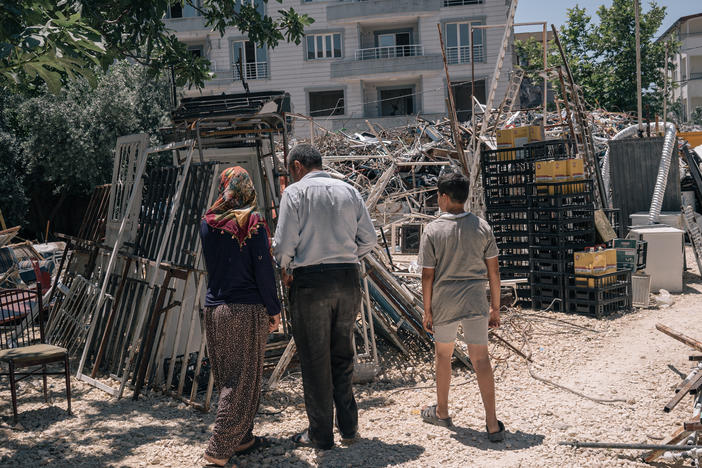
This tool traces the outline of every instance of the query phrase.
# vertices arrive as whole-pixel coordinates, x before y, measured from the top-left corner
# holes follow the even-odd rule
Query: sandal
[[[264,437],[255,436],[252,444],[248,447],[239,451],[235,451],[235,455],[240,456],[249,454],[259,449],[265,448],[271,445],[270,441]]]
[[[437,409],[437,405],[428,406],[421,410],[421,416],[424,422],[435,425],[444,427],[448,427],[452,426],[452,421],[450,417],[444,418],[439,418],[436,411]]]
[[[486,429],[488,438],[490,442],[496,443],[504,441],[505,431],[505,427],[502,421],[498,421],[499,430],[496,432],[490,433],[486,424]]]
[[[201,456],[199,460],[198,461],[199,463],[202,459],[202,466],[205,467],[217,467],[221,468],[225,466],[228,462],[228,460],[226,460],[224,464],[221,464],[210,461],[206,456]]]
[[[308,429],[305,430],[291,437],[292,441],[298,446],[305,447],[309,447],[323,450],[327,450],[333,448],[333,443],[327,446],[323,446],[311,440]]]

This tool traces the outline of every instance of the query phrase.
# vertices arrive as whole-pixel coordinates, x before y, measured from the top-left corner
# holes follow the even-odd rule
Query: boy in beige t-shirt
[[[504,424],[496,418],[494,379],[488,353],[488,327],[498,327],[500,322],[500,283],[498,261],[498,251],[492,230],[486,221],[464,210],[464,204],[468,196],[469,180],[458,172],[440,176],[438,181],[439,207],[444,214],[427,225],[423,233],[418,261],[422,269],[422,284],[424,308],[424,328],[434,336],[436,355],[437,404],[423,408],[421,413],[423,420],[429,423],[448,427],[452,424],[448,412],[448,398],[451,375],[451,363],[458,326],[462,325],[464,336],[471,361],[475,370],[486,413],[486,429],[490,441],[497,442],[504,440]],[[491,304],[486,299],[485,282],[489,280]]]

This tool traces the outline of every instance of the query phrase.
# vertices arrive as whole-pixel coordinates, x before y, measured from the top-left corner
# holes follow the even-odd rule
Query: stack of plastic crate
[[[492,227],[500,253],[499,258],[501,279],[510,279],[529,278],[530,269],[529,260],[529,245],[531,220],[529,202],[529,195],[533,182],[533,160],[527,156],[528,152],[522,147],[500,149],[483,152],[481,158],[482,175],[486,206],[486,219]],[[528,284],[517,288],[517,294],[521,300],[528,301],[531,294]]]
[[[566,288],[569,276],[573,274],[573,253],[595,244],[596,240],[596,231],[594,219],[593,188],[592,180],[572,181],[534,184],[530,198],[531,210],[530,263],[531,273],[530,277],[532,300],[532,304],[535,309],[543,309],[552,304],[554,310],[566,310]]]
[[[632,306],[632,294],[631,271],[627,270],[617,270],[619,271],[597,276],[585,276],[569,275],[566,287],[566,302],[565,311],[593,316],[597,318],[608,316],[620,311],[630,310]]]

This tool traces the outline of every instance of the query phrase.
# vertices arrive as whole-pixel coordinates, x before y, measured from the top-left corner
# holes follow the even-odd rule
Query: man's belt
[[[325,272],[325,271],[346,270],[355,270],[359,267],[357,263],[329,263],[325,264],[320,264],[298,267],[293,269],[293,276],[303,274]]]

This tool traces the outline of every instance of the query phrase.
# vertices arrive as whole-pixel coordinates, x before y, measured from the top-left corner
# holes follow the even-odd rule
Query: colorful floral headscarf
[[[244,246],[247,239],[256,233],[261,225],[268,230],[264,219],[256,210],[256,192],[249,175],[246,170],[239,166],[234,166],[224,170],[220,177],[219,192],[220,196],[212,206],[207,211],[204,217],[208,225],[215,229],[231,234],[238,242],[240,247]]]

